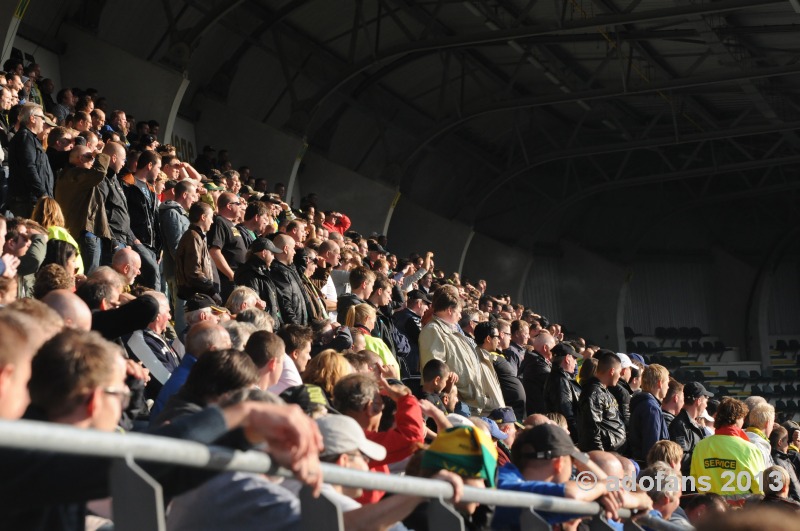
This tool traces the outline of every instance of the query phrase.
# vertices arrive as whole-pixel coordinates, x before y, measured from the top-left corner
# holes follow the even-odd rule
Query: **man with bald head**
[[[104,208],[110,230],[110,238],[102,241],[101,265],[111,265],[114,253],[121,248],[140,243],[131,230],[129,213],[126,198],[118,174],[124,166],[127,154],[126,149],[121,143],[111,141],[105,144],[102,153],[108,155],[109,163],[105,178],[101,186]]]
[[[79,297],[70,291],[63,289],[57,289],[49,292],[41,300],[55,311],[62,317],[65,327],[74,329],[87,331],[91,330],[92,320],[92,313],[87,304]]]
[[[217,209],[218,213],[208,234],[208,244],[209,252],[218,272],[220,281],[220,292],[222,300],[226,300],[235,286],[234,279],[235,271],[246,262],[247,247],[239,230],[236,226],[245,210],[246,205],[239,197],[232,193],[226,191],[217,198]]]
[[[547,408],[544,398],[544,387],[552,368],[552,349],[556,344],[556,340],[551,334],[542,332],[533,339],[534,350],[526,353],[520,366],[520,374],[526,394],[527,402],[526,408],[528,412],[546,412]]]
[[[161,389],[151,411],[151,418],[156,418],[171,396],[178,392],[185,382],[192,368],[200,357],[207,352],[230,349],[232,344],[229,333],[221,326],[212,321],[204,321],[191,326],[186,338],[186,353],[178,366]]]
[[[274,238],[273,244],[282,252],[276,254],[270,269],[270,275],[276,288],[281,315],[285,324],[307,325],[309,321],[308,302],[302,282],[296,269],[293,264],[295,253],[295,240],[286,234],[280,234]]]
[[[142,264],[140,255],[131,248],[122,248],[115,253],[113,258],[111,267],[125,279],[127,286],[132,286],[136,277],[140,274]]]
[[[69,161],[70,166],[61,173],[56,183],[55,198],[62,207],[66,227],[78,242],[87,275],[100,266],[102,244],[102,240],[110,240],[111,234],[106,213],[102,206],[105,201],[104,182],[110,159],[107,154],[95,154],[87,146],[79,145],[70,150]]]

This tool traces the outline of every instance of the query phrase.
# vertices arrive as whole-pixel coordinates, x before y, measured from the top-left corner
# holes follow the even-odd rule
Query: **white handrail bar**
[[[274,467],[269,455],[256,451],[245,452],[183,440],[138,433],[119,434],[80,429],[69,426],[27,420],[9,421],[0,420],[0,447],[56,452],[68,454],[117,458],[131,457],[137,460],[220,470],[233,470],[260,473],[268,473],[291,477],[291,471]],[[322,469],[326,482],[340,485],[434,498],[450,499],[453,495],[452,485],[443,481],[346,469],[323,462]],[[465,487],[462,500],[471,502],[511,507],[532,508],[538,511],[593,516],[601,512],[600,504],[521,492]],[[658,527],[666,531],[686,530],[664,521],[657,521]],[[619,510],[620,518],[631,518],[631,511]]]

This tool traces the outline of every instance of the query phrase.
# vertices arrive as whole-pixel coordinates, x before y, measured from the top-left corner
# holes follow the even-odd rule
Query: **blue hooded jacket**
[[[634,459],[645,463],[649,451],[658,440],[669,440],[668,425],[663,415],[660,402],[650,393],[642,391],[633,395],[630,405],[630,422],[627,432],[630,453]]]

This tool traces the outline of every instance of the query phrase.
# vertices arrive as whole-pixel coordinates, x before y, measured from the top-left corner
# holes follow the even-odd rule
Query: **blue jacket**
[[[197,361],[197,358],[187,352],[181,361],[180,365],[176,368],[161,389],[150,413],[150,418],[155,419],[163,409],[169,400],[170,397],[177,393],[186,381],[192,368]]]
[[[643,391],[632,396],[630,407],[631,415],[627,436],[631,456],[638,461],[646,461],[647,453],[658,440],[669,440],[668,424],[663,416],[660,403],[651,393]]]
[[[552,496],[565,497],[565,485],[551,482],[525,480],[518,468],[510,462],[499,469],[498,476],[497,489],[531,493]],[[492,521],[491,529],[500,530],[520,530],[521,509],[517,507],[507,507],[497,506]],[[537,513],[551,525],[568,521],[576,517],[573,515],[542,512]]]

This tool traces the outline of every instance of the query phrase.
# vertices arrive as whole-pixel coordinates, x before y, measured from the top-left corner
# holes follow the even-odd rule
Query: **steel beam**
[[[800,64],[787,66],[757,69],[748,72],[738,71],[731,73],[704,75],[687,78],[680,78],[652,84],[633,90],[625,91],[617,88],[589,90],[582,92],[574,92],[567,95],[560,94],[500,102],[485,106],[441,126],[429,134],[425,138],[409,155],[406,159],[405,168],[410,168],[416,158],[430,143],[451,130],[472,119],[489,114],[539,107],[549,106],[582,100],[598,100],[650,94],[659,92],[740,81],[746,79],[757,79],[800,74]]]

